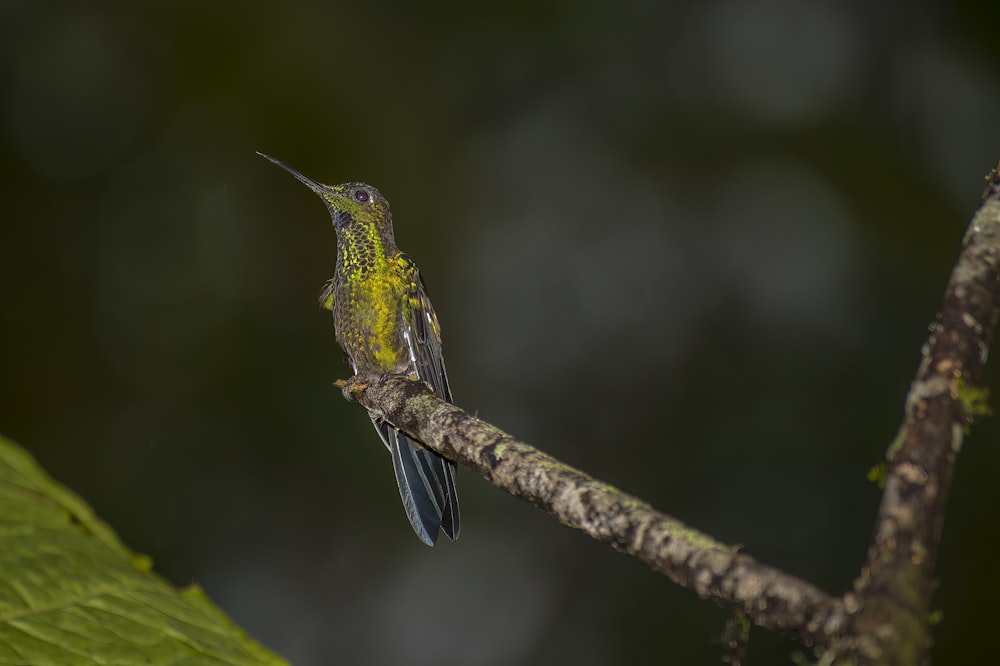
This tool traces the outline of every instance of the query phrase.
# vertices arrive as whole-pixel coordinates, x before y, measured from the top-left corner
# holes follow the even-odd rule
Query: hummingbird
[[[337,255],[334,277],[327,282],[320,295],[320,305],[332,312],[336,339],[356,377],[372,379],[389,373],[414,377],[428,384],[438,397],[453,402],[443,358],[440,326],[421,274],[411,258],[399,250],[395,242],[389,203],[375,187],[359,182],[328,186],[313,180],[279,160],[259,152],[257,153],[293,175],[326,203],[336,234]],[[369,412],[370,419],[390,454],[401,499],[408,518],[417,536],[427,545],[434,546],[440,529],[453,541],[459,536],[460,518],[453,462],[426,448],[375,413]]]

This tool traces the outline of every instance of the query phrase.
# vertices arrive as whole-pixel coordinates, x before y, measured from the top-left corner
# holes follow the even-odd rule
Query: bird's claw
[[[369,384],[361,380],[358,377],[354,376],[348,379],[339,379],[334,381],[334,385],[341,389],[345,399],[349,401],[357,402],[356,395],[368,388]]]

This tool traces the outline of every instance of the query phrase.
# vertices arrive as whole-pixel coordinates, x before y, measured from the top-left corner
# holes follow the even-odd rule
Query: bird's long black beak
[[[309,178],[280,160],[258,151],[254,151],[260,156],[270,161],[288,172],[305,185],[319,195],[327,188],[322,184]]]

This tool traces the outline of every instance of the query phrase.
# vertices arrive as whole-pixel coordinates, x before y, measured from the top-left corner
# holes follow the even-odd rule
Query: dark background
[[[398,243],[421,265],[443,325],[449,372],[457,402],[517,436],[766,561],[840,594],[858,573],[871,532],[879,491],[864,478],[895,435],[909,381],[986,173],[1000,155],[1000,48],[997,4],[781,0],[593,3],[589,2],[431,3],[60,2],[0,0],[0,154],[3,164],[0,254],[0,431],[25,445],[176,584],[198,583],[252,635],[298,664],[717,664],[724,612],[461,470],[462,539],[428,550],[412,535],[399,502],[388,457],[363,412],[330,384],[348,375],[317,292],[334,267],[335,237],[321,201],[253,151],[268,152],[326,183],[365,179],[392,201]],[[978,425],[959,460],[939,564],[937,663],[979,663],[993,656],[1000,585],[995,487],[998,423]],[[752,663],[787,663],[795,644],[754,629]]]

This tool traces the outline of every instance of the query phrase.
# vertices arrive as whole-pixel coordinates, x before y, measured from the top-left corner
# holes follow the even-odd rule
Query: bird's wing
[[[448,402],[452,402],[452,396],[443,359],[440,326],[421,275],[413,261],[407,255],[401,255],[408,286],[406,294],[405,320],[406,339],[418,378],[428,383],[436,394]]]
[[[330,278],[325,283],[321,291],[319,298],[319,303],[322,308],[333,312],[334,302],[335,278]],[[353,372],[358,372],[351,357],[347,352],[342,349],[344,364],[351,367]]]
[[[330,278],[324,285],[321,291],[319,299],[320,306],[325,309],[332,311],[333,309],[334,293],[334,278]]]
[[[383,437],[390,449],[402,498],[415,531],[424,538],[417,523],[427,525],[423,519],[414,520],[419,517],[435,517],[442,530],[452,541],[458,537],[460,521],[455,475],[455,464],[436,453],[410,442],[402,432],[394,431]],[[436,394],[448,402],[453,402],[443,359],[440,327],[424,283],[413,261],[405,255],[400,256],[407,282],[404,322],[405,337],[418,378],[428,383]]]

